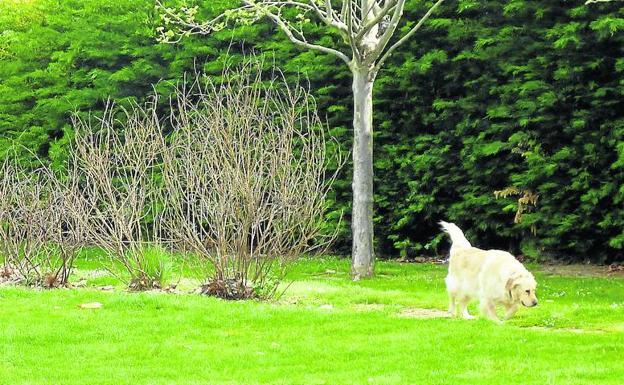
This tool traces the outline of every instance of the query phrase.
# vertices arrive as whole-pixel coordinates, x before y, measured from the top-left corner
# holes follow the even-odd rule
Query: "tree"
[[[213,18],[203,21],[197,21],[198,7],[183,7],[176,9],[164,6],[158,2],[164,23],[159,29],[162,41],[173,42],[192,34],[208,34],[223,29],[232,21],[250,23],[266,18],[275,23],[293,43],[307,49],[316,50],[336,56],[346,63],[352,74],[354,144],[353,149],[353,163],[352,264],[351,272],[354,279],[372,276],[374,267],[373,229],[373,85],[380,70],[393,52],[412,37],[444,0],[437,0],[420,19],[416,24],[410,25],[402,36],[396,36],[399,25],[404,22],[403,17],[406,0],[242,0],[242,5],[224,12]],[[306,35],[305,27],[312,19],[327,26],[327,35],[337,31],[343,41],[330,46],[313,43]]]

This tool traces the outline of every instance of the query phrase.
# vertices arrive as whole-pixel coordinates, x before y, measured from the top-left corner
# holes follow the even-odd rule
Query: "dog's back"
[[[489,251],[473,247],[452,250],[450,256],[447,283],[453,291],[461,292],[465,295],[472,297],[477,297],[479,290],[479,276],[486,260],[490,255]]]

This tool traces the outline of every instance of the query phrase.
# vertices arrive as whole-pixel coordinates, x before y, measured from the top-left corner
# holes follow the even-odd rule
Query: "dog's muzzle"
[[[527,304],[522,301],[521,301],[524,306],[527,307],[533,307],[537,306],[538,302],[536,299],[535,301],[534,301],[529,304]]]

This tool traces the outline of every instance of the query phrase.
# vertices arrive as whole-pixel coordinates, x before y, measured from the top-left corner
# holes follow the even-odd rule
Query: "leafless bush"
[[[129,287],[138,290],[162,287],[168,268],[168,254],[159,245],[165,243],[195,254],[206,271],[203,292],[225,298],[263,297],[272,295],[287,266],[299,256],[327,245],[333,234],[323,234],[326,198],[335,174],[325,175],[328,162],[343,163],[340,154],[328,154],[326,138],[312,98],[303,87],[289,87],[279,73],[262,73],[263,63],[253,58],[236,70],[228,69],[217,83],[203,77],[178,89],[171,105],[169,137],[164,136],[163,121],[158,117],[156,97],[144,106],[135,105],[126,109],[109,105],[101,118],[74,119],[75,138],[72,144],[66,175],[57,176],[45,169],[29,174],[8,163],[3,166],[0,184],[0,244],[4,258],[3,275],[16,271],[21,279],[48,286],[59,286],[67,283],[76,252],[82,244],[99,246],[129,273]]]
[[[156,99],[143,106],[136,105],[129,109],[117,108],[110,104],[102,117],[85,120],[75,119],[74,124],[76,135],[71,151],[69,179],[73,181],[73,193],[81,203],[75,206],[72,216],[79,219],[86,230],[88,242],[104,249],[114,262],[120,262],[130,275],[129,288],[140,290],[161,287],[165,261],[158,257],[164,253],[154,253],[158,239],[157,220],[160,172],[164,142],[155,108]]]
[[[180,244],[214,266],[214,270],[202,290],[206,293],[226,298],[242,298],[272,295],[287,265],[302,254],[325,245],[330,237],[322,233],[322,223],[326,208],[326,196],[335,175],[326,175],[326,167],[332,156],[341,165],[340,154],[327,154],[326,138],[312,98],[303,87],[289,87],[280,74],[263,74],[261,61],[251,59],[238,69],[225,71],[219,84],[205,78],[179,88],[172,118],[173,131],[165,159],[163,173],[166,201],[166,228]]]
[[[48,169],[44,168],[28,172],[9,161],[5,161],[0,170],[0,245],[3,258],[3,266],[0,272],[0,281],[10,281],[51,288],[67,285],[75,257],[81,245],[82,232],[67,214],[68,208],[74,204],[64,185]]]

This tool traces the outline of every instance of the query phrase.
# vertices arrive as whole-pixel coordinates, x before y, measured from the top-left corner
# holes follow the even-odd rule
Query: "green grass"
[[[290,272],[292,283],[281,300],[270,302],[229,302],[200,296],[150,293],[127,293],[120,288],[111,293],[92,288],[42,291],[10,287],[0,288],[0,384],[203,384],[576,384],[624,384],[624,278],[568,277],[537,272],[540,306],[533,309],[521,309],[513,320],[501,326],[483,320],[467,321],[443,318],[418,319],[401,316],[408,310],[416,308],[445,309],[446,303],[443,281],[445,266],[378,263],[376,278],[354,283],[348,279],[348,261],[334,259],[304,260]],[[93,260],[81,261],[77,275],[84,274],[98,265]],[[113,277],[87,278],[88,285],[116,283]],[[79,309],[80,303],[100,301],[104,308],[97,310]]]

